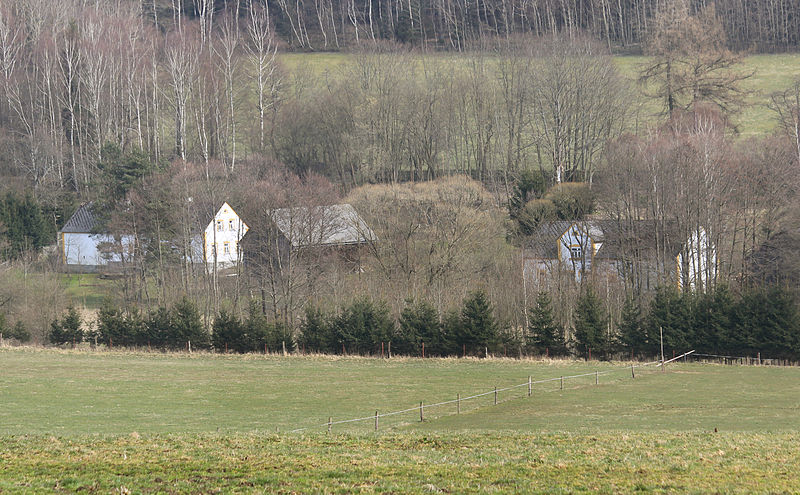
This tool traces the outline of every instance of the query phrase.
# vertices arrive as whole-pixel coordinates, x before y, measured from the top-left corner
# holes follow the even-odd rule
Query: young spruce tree
[[[577,303],[574,316],[575,334],[575,341],[578,354],[588,357],[590,350],[595,355],[605,354],[608,346],[607,331],[607,318],[601,301],[592,288],[587,286],[583,291]]]
[[[527,340],[527,344],[535,353],[558,356],[567,354],[567,349],[563,330],[553,319],[551,300],[547,292],[542,291],[538,293],[536,305],[529,310],[529,323]]]

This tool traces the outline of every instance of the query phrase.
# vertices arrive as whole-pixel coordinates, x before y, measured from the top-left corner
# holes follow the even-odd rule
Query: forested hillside
[[[507,38],[520,34],[545,35],[563,31],[571,32],[585,31],[617,50],[638,52],[652,32],[658,13],[677,4],[688,7],[689,13],[694,14],[711,5],[715,5],[731,47],[735,49],[753,49],[763,52],[794,50],[800,40],[800,4],[787,0],[758,0],[752,1],[730,0],[628,0],[624,1],[602,0],[411,0],[344,0],[298,1],[274,0],[267,3],[280,38],[293,48],[316,50],[341,49],[363,40],[389,40],[433,48],[463,50],[474,46],[476,41],[489,37]],[[190,17],[205,18],[208,24],[221,11],[236,7],[234,0],[171,0],[142,0],[142,11],[163,25],[173,22],[176,10]],[[239,8],[248,8],[252,0],[241,0]]]
[[[587,352],[608,357],[619,351],[653,352],[657,326],[676,349],[698,342],[731,352],[784,348],[794,355],[800,345],[794,287],[800,279],[797,192],[800,151],[800,87],[789,66],[761,93],[737,48],[790,49],[790,9],[765,3],[755,18],[719,2],[700,5],[679,2],[475,4],[460,13],[456,5],[226,2],[98,2],[15,0],[0,5],[0,139],[2,288],[0,294],[1,332],[60,343],[82,338],[179,348],[187,334],[196,345],[228,345],[251,351],[282,342],[328,351],[374,352],[387,339],[409,354],[427,340],[431,352]],[[539,231],[556,222],[609,221],[627,235],[614,247],[613,271],[531,273],[529,247]],[[374,232],[355,249],[286,249],[275,236],[275,211],[314,212],[342,202],[351,203]],[[66,278],[67,256],[55,234],[81,204],[92,214],[91,232],[110,235],[97,249],[115,268],[101,271],[104,278]],[[251,228],[242,242],[250,258],[226,271],[197,258],[198,237],[224,202]],[[81,328],[79,314],[62,315],[69,303],[98,307],[103,299],[102,321]],[[331,65],[299,53],[282,63],[287,50],[327,48],[344,50]],[[646,54],[621,73],[611,51],[636,46]],[[758,106],[760,132],[741,134],[740,116]],[[88,279],[92,288],[82,292],[66,283]],[[215,335],[231,335],[229,343],[207,336],[213,324]],[[758,313],[767,294],[776,304]]]

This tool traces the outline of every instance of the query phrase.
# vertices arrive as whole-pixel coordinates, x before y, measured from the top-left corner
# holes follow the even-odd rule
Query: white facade
[[[206,228],[203,234],[203,258],[206,263],[221,268],[229,267],[241,262],[242,256],[240,248],[240,241],[249,228],[228,204],[224,203]]]
[[[94,266],[106,266],[113,263],[119,263],[129,260],[134,244],[133,236],[122,236],[118,239],[108,234],[72,233],[62,232],[61,236],[62,252],[62,262],[67,265],[73,265],[89,267]]]

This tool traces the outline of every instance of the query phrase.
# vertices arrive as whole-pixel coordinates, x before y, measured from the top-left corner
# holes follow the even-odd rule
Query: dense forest
[[[509,38],[519,34],[546,35],[561,32],[588,32],[614,50],[636,53],[642,50],[653,30],[658,13],[678,2],[693,14],[715,4],[731,49],[766,52],[794,50],[800,40],[800,4],[787,0],[677,0],[558,0],[411,0],[344,0],[298,1],[274,0],[264,4],[273,17],[276,32],[287,45],[295,49],[326,50],[345,48],[363,40],[388,40],[436,49],[463,50],[473,47],[476,41],[489,37]],[[179,14],[202,19],[203,24],[212,25],[214,16],[225,10],[251,8],[253,0],[240,0],[238,6],[234,0],[141,0],[143,14],[162,26],[175,23]]]
[[[248,351],[281,345],[325,352],[375,352],[378,344],[393,340],[397,352],[413,353],[425,341],[431,354],[506,352],[586,354],[653,353],[656,327],[677,351],[692,346],[733,353],[764,349],[795,357],[799,350],[796,282],[800,281],[797,193],[800,155],[800,81],[769,95],[768,118],[777,125],[775,133],[744,139],[735,124],[751,93],[739,49],[788,50],[794,46],[793,7],[779,2],[544,2],[423,5],[417,2],[355,4],[185,1],[108,2],[16,0],[0,5],[0,174],[1,334],[60,344],[81,341],[181,348],[184,342]],[[627,226],[628,240],[620,244],[619,277],[555,273],[548,279],[525,276],[525,247],[542,224],[598,218]],[[275,209],[351,203],[376,233],[355,255],[313,249],[277,253],[268,235]],[[133,236],[131,252],[88,296],[77,297],[58,255],[56,233],[79,205],[91,202],[98,232]],[[225,201],[251,226],[251,248],[262,260],[223,274],[208,264],[189,262],[192,239]],[[700,261],[706,274],[675,293],[674,253],[643,254],[642,239],[673,236],[684,241],[701,232],[715,248]],[[280,54],[292,50],[346,50],[342,63],[329,67],[283,63]],[[611,54],[616,50],[646,53],[634,79],[621,74]],[[85,320],[65,307],[76,303],[103,309]],[[120,241],[104,248],[122,251]]]

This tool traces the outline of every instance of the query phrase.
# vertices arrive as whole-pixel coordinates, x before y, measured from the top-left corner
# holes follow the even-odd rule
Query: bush
[[[517,216],[518,228],[519,232],[523,235],[532,235],[538,227],[543,223],[552,221],[557,219],[558,215],[555,204],[550,199],[535,199],[526,203]]]
[[[587,183],[565,182],[554,186],[546,193],[544,199],[549,200],[553,203],[557,217],[562,220],[582,220],[594,211],[594,195]]]
[[[77,311],[74,307],[69,307],[66,315],[60,321],[57,319],[52,322],[49,337],[51,344],[60,345],[70,343],[80,343],[83,338],[83,331],[81,328],[82,323],[79,315]]]

